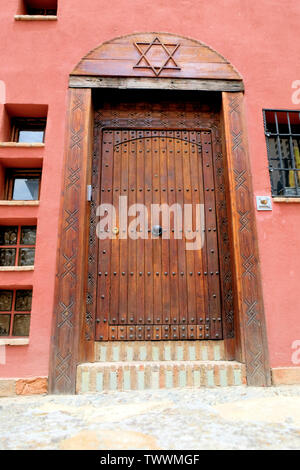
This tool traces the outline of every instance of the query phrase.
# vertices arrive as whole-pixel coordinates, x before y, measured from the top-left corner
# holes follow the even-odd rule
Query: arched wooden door
[[[95,318],[95,322],[86,321],[86,334],[97,341],[133,340],[138,341],[176,340],[180,339],[199,340],[230,338],[234,337],[232,270],[226,197],[225,173],[220,124],[220,98],[216,93],[207,98],[204,94],[186,93],[122,91],[97,95],[95,102],[94,152],[92,173],[93,198],[91,212],[88,277],[87,307],[88,318]],[[114,222],[109,222],[108,212],[112,206],[115,217]],[[161,227],[161,235],[153,233],[155,227]]]
[[[225,275],[221,281],[223,311],[223,333],[228,358],[234,358],[246,363],[248,385],[267,385],[271,383],[257,239],[250,164],[243,107],[243,80],[229,61],[212,49],[199,41],[166,33],[138,33],[111,40],[90,51],[77,65],[70,76],[67,127],[57,270],[49,378],[51,391],[58,393],[72,393],[75,389],[76,368],[79,361],[93,360],[93,350],[96,318],[93,309],[98,281],[94,274],[96,259],[88,248],[96,248],[93,234],[97,218],[93,216],[96,204],[93,200],[90,209],[92,216],[90,220],[86,195],[87,184],[98,185],[98,171],[94,172],[94,165],[100,154],[94,151],[91,159],[92,137],[93,89],[149,89],[215,92],[222,92],[222,124],[223,146],[219,135],[216,142],[223,152],[225,164],[221,169],[216,158],[214,178],[216,186],[225,188],[229,197],[229,213],[218,218],[228,222],[233,264],[232,279],[234,288],[225,295],[224,286],[231,278]],[[134,126],[137,131],[149,127],[154,130],[162,130],[145,116],[140,116],[138,125],[132,125],[132,117],[128,116],[127,123],[119,128],[125,130]],[[222,224],[218,223],[218,250],[227,240],[227,236],[222,237]],[[224,202],[224,191],[216,195],[216,205],[221,213]],[[228,263],[229,256],[219,256],[220,273],[225,272],[224,264]],[[209,129],[213,127],[197,125],[186,127],[192,131]],[[102,119],[96,112],[96,129],[103,130]],[[117,128],[120,120],[115,112],[110,128]],[[180,117],[172,130],[182,130]],[[226,330],[226,325],[231,325],[235,322],[235,333],[233,338],[232,327]],[[88,234],[89,219],[91,228]],[[166,121],[162,114],[162,123]]]
[[[102,210],[103,222],[98,231],[98,280],[96,322],[96,340],[135,340],[222,339],[220,276],[212,140],[211,131],[124,129],[105,129],[101,136],[101,166],[100,203]],[[115,212],[114,225],[106,214],[112,205]]]

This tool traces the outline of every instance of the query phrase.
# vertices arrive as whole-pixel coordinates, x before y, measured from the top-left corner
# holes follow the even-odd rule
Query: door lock
[[[162,235],[162,227],[159,225],[154,225],[152,228],[152,234],[157,237]]]

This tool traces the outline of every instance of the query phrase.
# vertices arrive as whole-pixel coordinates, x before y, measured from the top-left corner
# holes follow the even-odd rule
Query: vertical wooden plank
[[[61,203],[61,217],[58,252],[57,257],[57,271],[55,293],[54,311],[52,329],[49,377],[49,393],[75,393],[76,368],[79,357],[79,344],[81,320],[80,316],[85,305],[84,290],[84,278],[81,274],[82,270],[82,262],[86,249],[86,221],[87,209],[86,192],[89,149],[91,101],[91,89],[71,89],[69,93],[69,103],[68,108],[66,146]]]
[[[129,223],[128,236],[128,323],[134,325],[137,323],[137,251],[136,228],[130,227]],[[128,206],[129,210],[132,205],[136,204],[137,179],[136,142],[136,131],[130,130],[128,136],[129,140],[128,147]]]
[[[205,131],[201,133],[201,138],[203,157],[204,189],[206,221],[207,258],[207,275],[208,285],[209,307],[209,323],[206,319],[206,328],[210,326],[210,337],[214,339],[222,337],[222,330],[221,317],[220,290],[219,277],[217,273],[219,273],[218,247],[216,218],[215,191],[213,169],[211,132]]]
[[[106,226],[102,230],[104,231],[100,235],[98,248],[99,252],[98,261],[98,280],[97,303],[97,319],[101,321],[96,323],[96,337],[103,336],[103,330],[105,330],[107,323],[112,324],[117,324],[117,320],[114,315],[115,313],[111,308],[110,302],[111,276],[111,227]],[[109,130],[104,130],[103,133],[101,167],[101,177],[100,202],[105,214],[109,214],[110,209],[109,207],[113,201],[113,151],[113,132]],[[101,240],[101,236],[106,237]]]
[[[263,301],[255,216],[252,197],[253,193],[252,188],[251,173],[243,105],[243,93],[226,93],[222,92],[222,97],[224,125],[226,141],[227,165],[230,198],[232,233],[233,238],[232,242],[235,267],[234,273],[235,281],[235,291],[239,320],[240,334],[245,353],[247,376],[248,384],[254,386],[269,386],[271,382]],[[245,229],[245,217],[247,217],[247,229]]]
[[[202,158],[201,145],[197,143],[197,132],[190,132],[190,139],[193,143],[191,147],[190,159],[191,165],[191,176],[192,196],[193,204],[196,205],[204,204],[203,185]],[[205,298],[204,270],[203,262],[204,264],[203,255],[204,246],[199,249],[194,251],[193,250],[194,258],[194,274],[195,284],[196,306],[196,314],[189,318],[189,324],[193,325],[202,318],[205,318],[205,307],[207,303],[207,297]],[[201,226],[196,229],[201,231],[197,234],[204,238],[203,228],[202,226],[204,221],[200,221]],[[192,335],[195,330],[192,330],[191,333]]]
[[[128,324],[128,241],[127,228],[120,225],[119,241],[120,239],[120,284],[119,307],[119,317],[121,324]],[[121,154],[121,180],[120,195],[128,200],[129,181],[128,178],[128,131],[120,131],[120,136],[121,142],[120,146]],[[124,217],[127,221],[127,216],[125,213]]]
[[[227,360],[232,360],[239,357],[238,350],[240,349],[238,345],[240,343],[239,330],[237,323],[238,318],[236,318],[236,324],[234,324],[234,299],[233,278],[232,274],[233,270],[232,263],[231,243],[232,237],[231,233],[229,200],[230,196],[228,189],[228,183],[226,167],[226,154],[224,126],[213,125],[212,129],[213,143],[213,157],[214,167],[215,189],[216,205],[217,209],[216,213],[217,217],[219,256],[220,270],[219,270],[222,304],[222,318],[223,338],[225,341],[225,356]],[[245,219],[246,224],[243,230],[247,230],[247,213]],[[243,362],[244,358],[240,357]]]
[[[84,237],[86,241],[83,257],[87,262],[83,263],[82,276],[85,281],[84,291],[85,305],[82,305],[82,314],[80,320],[80,333],[79,356],[78,360],[81,362],[86,362],[94,359],[95,339],[95,319],[94,301],[96,298],[97,280],[96,269],[97,265],[96,232],[96,209],[98,204],[92,199],[87,203],[86,214],[86,224]],[[87,163],[86,182],[93,187],[94,181],[95,158],[94,149],[94,110],[91,102],[90,107],[88,146],[87,150],[89,157]],[[72,179],[77,177],[77,173],[72,171]],[[92,265],[94,268],[92,274],[89,269]],[[90,253],[94,254],[90,258]],[[99,190],[97,192],[99,197]]]
[[[205,327],[207,323],[207,318],[210,320],[208,283],[208,268],[207,245],[207,235],[208,231],[207,220],[207,210],[208,210],[205,199],[205,188],[204,167],[210,164],[205,161],[202,145],[202,141],[201,132],[197,130],[197,137],[196,137],[198,148],[198,166],[199,176],[201,173],[202,177],[201,180],[202,184],[201,189],[201,199],[204,205],[204,218],[205,218],[203,231],[204,237],[202,251],[202,271],[200,270],[203,283],[204,308],[202,312],[197,317],[197,324],[200,325],[197,329],[197,336],[201,339],[205,339],[205,334],[207,326]]]
[[[117,324],[120,324],[119,309],[120,276],[120,245],[119,232],[112,235],[111,244],[111,265],[110,276],[111,280],[110,283],[111,287],[110,298],[110,309],[112,317],[117,319]],[[119,201],[121,182],[121,163],[120,136],[116,134],[116,131],[113,131],[112,139],[113,145],[113,161],[109,164],[113,165],[112,199],[114,209],[115,209],[116,218],[115,229],[119,230],[120,225],[119,208]]]
[[[162,324],[162,288],[161,284],[162,262],[162,241],[161,237],[155,236],[151,233],[152,238],[153,260],[153,286],[154,304],[153,319],[154,324]],[[153,204],[160,205],[161,201],[161,193],[160,170],[160,154],[159,156],[160,149],[158,131],[151,131],[152,139],[152,157],[153,165],[152,182]]]
[[[187,290],[187,297],[188,307],[187,318],[180,318],[183,324],[193,323],[191,319],[195,318],[196,310],[195,281],[195,275],[194,254],[192,250],[187,250],[186,244],[192,242],[191,235],[193,228],[193,221],[195,214],[195,208],[193,207],[191,214],[191,220],[189,220],[189,211],[188,206],[192,207],[193,198],[192,195],[194,191],[191,182],[191,161],[190,163],[191,154],[190,133],[187,131],[183,131],[182,134],[183,139],[182,144],[182,158],[183,164],[184,186],[184,202],[187,206],[185,210],[184,228],[185,234],[186,272],[185,271]]]
[[[180,233],[179,232],[180,237],[177,242],[178,252],[178,270],[177,274],[178,278],[179,298],[178,311],[176,317],[172,319],[172,323],[182,324],[186,322],[187,318],[187,307],[188,303],[187,296],[186,271],[185,245],[185,241],[183,229],[183,224]],[[184,218],[184,198],[185,188],[183,175],[184,173],[183,162],[182,135],[181,131],[175,131],[175,153],[176,179],[177,201],[182,208],[182,213]]]
[[[145,325],[145,310],[144,312],[145,304],[145,258],[145,226],[139,226],[139,237],[137,240],[137,291],[137,325]],[[145,152],[143,136],[143,131],[137,131],[137,146],[136,150],[137,166],[137,194],[136,199],[138,204],[144,205],[145,201]],[[141,330],[137,332],[137,339],[144,339]]]
[[[148,215],[148,232],[147,237],[145,240],[145,309],[145,320],[146,324],[151,325],[153,324],[153,310],[154,306],[153,303],[153,261],[152,263],[153,248],[151,236],[151,207],[153,196],[153,187],[152,176],[153,172],[152,155],[152,146],[151,131],[144,131],[144,142],[145,164],[145,205]],[[148,330],[146,328],[146,338],[152,337],[152,329]]]
[[[164,319],[165,323],[172,323],[178,318],[179,312],[178,280],[178,258],[176,232],[176,216],[171,212],[171,222],[170,227],[171,229],[169,246],[170,250],[169,280],[170,284],[170,310],[169,321],[166,321],[166,318]],[[168,202],[170,207],[178,203],[177,199],[178,187],[176,180],[175,159],[175,146],[174,131],[168,131],[167,133],[168,169],[167,167],[168,175]]]
[[[161,318],[162,324],[168,324],[170,321],[170,275],[169,271],[170,255],[169,249],[170,247],[170,219],[168,218],[163,226],[163,233],[161,238],[162,254],[161,279],[162,297],[162,307]],[[159,151],[160,157],[160,173],[161,195],[161,204],[168,206],[168,185],[167,162],[167,137],[166,132],[160,131],[159,135],[160,135],[159,141],[160,147]],[[167,238],[163,237],[167,236]]]

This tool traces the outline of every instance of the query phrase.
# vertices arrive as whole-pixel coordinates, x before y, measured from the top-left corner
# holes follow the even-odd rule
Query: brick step
[[[130,390],[137,390],[192,387],[196,388],[201,387],[235,386],[246,384],[245,365],[234,361],[166,361],[142,362],[135,361],[131,362],[100,362],[80,364],[77,368],[77,381],[76,390],[78,394],[117,390],[121,391]]]
[[[146,342],[140,341],[125,342],[120,341],[108,342],[95,342],[95,355],[94,359],[96,362],[139,361],[211,361],[225,360],[224,345],[224,341],[220,340],[219,341],[212,340],[208,341],[150,341]]]

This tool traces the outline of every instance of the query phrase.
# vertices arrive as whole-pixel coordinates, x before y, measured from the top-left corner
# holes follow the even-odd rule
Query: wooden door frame
[[[70,77],[65,152],[60,226],[52,336],[51,341],[49,380],[49,393],[75,393],[76,369],[79,362],[94,361],[93,354],[94,341],[89,341],[85,336],[86,302],[86,284],[88,260],[89,218],[89,203],[87,199],[87,185],[91,183],[93,144],[93,113],[92,88],[125,88],[130,89],[145,88],[174,89],[174,81],[157,78],[142,78],[143,85],[138,79],[108,77],[104,79],[80,75]],[[270,386],[271,381],[259,259],[255,211],[244,109],[243,85],[235,80],[192,79],[176,80],[176,90],[188,90],[217,91],[222,93],[222,122],[227,190],[233,265],[235,338],[225,338],[227,358],[237,360],[246,364],[248,386]],[[87,282],[96,282],[93,278]]]

